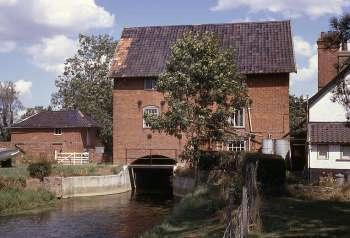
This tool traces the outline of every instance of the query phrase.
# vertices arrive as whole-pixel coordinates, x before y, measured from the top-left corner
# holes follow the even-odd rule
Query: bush
[[[200,170],[210,170],[217,169],[221,168],[224,163],[226,165],[228,161],[234,157],[235,157],[237,153],[236,152],[228,151],[202,151],[200,156],[199,158],[198,165]]]
[[[51,174],[51,170],[52,168],[50,163],[48,162],[36,162],[38,163],[33,163],[29,165],[27,169],[28,169],[29,175],[34,178],[38,178],[41,180],[43,180],[43,178],[48,176]]]
[[[268,191],[274,190],[278,189],[283,188],[286,182],[286,167],[284,159],[278,155],[272,155],[257,153],[246,153],[246,160],[252,160],[258,163],[257,174],[257,180],[261,185],[263,190]]]

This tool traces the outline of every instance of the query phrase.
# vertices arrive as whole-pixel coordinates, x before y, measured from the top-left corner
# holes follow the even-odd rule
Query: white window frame
[[[148,129],[146,128],[151,128],[145,121],[144,116],[147,110],[156,110],[156,113],[153,113],[158,116],[159,116],[159,108],[156,106],[147,106],[143,108],[143,128]]]
[[[244,108],[240,108],[242,109],[234,109],[233,118],[231,116],[229,119],[229,123],[235,128],[245,128],[245,112]],[[242,111],[242,125],[236,125],[236,114],[238,111]]]
[[[148,78],[144,79],[144,90],[151,90],[151,91],[156,89],[156,80],[153,78]],[[148,81],[151,81],[152,83],[152,88],[147,88],[146,86]]]
[[[230,140],[226,142],[226,150],[229,151],[239,152],[242,151],[246,151],[246,141],[244,140]],[[230,143],[236,143],[234,142],[238,143],[239,141],[239,145],[237,146],[230,146]],[[243,141],[243,147],[241,146],[242,144],[241,144]]]
[[[317,147],[317,159],[320,160],[329,160],[329,145],[327,144],[318,144]],[[327,151],[326,158],[321,158],[320,155],[320,146],[327,146]]]
[[[348,161],[350,162],[350,156],[344,156],[343,153],[343,148],[346,147],[350,147],[350,145],[340,145],[341,153],[341,160]]]
[[[54,135],[62,135],[63,133],[63,129],[61,128],[54,128]]]

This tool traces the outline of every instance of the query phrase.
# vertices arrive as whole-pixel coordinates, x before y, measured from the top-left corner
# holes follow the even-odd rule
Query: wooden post
[[[243,186],[242,195],[242,217],[241,232],[240,237],[245,238],[249,237],[248,236],[248,205],[247,190],[246,186]]]

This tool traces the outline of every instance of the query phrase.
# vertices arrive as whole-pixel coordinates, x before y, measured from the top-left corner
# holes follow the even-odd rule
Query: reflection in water
[[[144,231],[149,229],[156,224],[160,222],[169,211],[174,203],[170,197],[160,197],[159,195],[149,196],[132,196],[130,192],[116,195],[92,197],[65,199],[54,209],[33,214],[12,216],[0,217],[0,237],[13,238],[26,237],[31,238],[48,237],[46,238],[61,237],[67,238],[74,237],[115,237],[119,238],[136,237]]]

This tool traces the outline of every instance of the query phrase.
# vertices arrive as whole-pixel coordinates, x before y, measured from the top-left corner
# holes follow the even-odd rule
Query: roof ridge
[[[289,23],[292,21],[289,19],[287,20],[273,20],[261,21],[237,22],[216,23],[212,23],[194,24],[183,24],[175,25],[177,24],[163,25],[157,25],[139,26],[133,26],[127,27],[129,26],[124,27],[123,30],[126,29],[148,28],[165,27],[184,27],[203,26],[210,26],[215,25],[213,26],[222,25],[226,25],[245,24],[258,24],[277,23]]]

